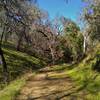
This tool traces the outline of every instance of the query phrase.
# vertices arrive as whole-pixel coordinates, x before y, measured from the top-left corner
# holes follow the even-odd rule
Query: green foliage
[[[92,40],[96,40],[100,41],[100,36],[99,31],[100,33],[100,27],[99,29],[100,25],[100,20],[99,22],[100,16],[100,0],[84,0],[84,4],[85,3],[88,5],[84,7],[83,10],[82,15],[83,13],[82,18],[85,20],[83,21],[87,23],[86,24],[88,27],[88,31],[87,32],[91,38]]]
[[[93,70],[95,70],[99,72],[100,72],[100,50],[95,56],[95,62],[92,66]]]
[[[65,32],[63,36],[65,37],[63,37],[66,41],[64,46],[66,54],[70,54],[69,57],[70,55],[70,59],[71,57],[74,61],[78,61],[76,60],[80,57],[81,58],[83,51],[83,38],[82,33],[81,33],[79,28],[74,22],[70,21],[67,25],[64,26],[64,32]],[[67,57],[69,55],[65,56]]]
[[[98,55],[98,52],[93,52],[91,56],[91,54],[87,56],[84,60],[75,66],[75,68],[67,72],[69,76],[73,78],[75,80],[76,84],[77,85],[82,87],[83,88],[81,89],[86,91],[86,95],[85,98],[88,98],[86,99],[91,100],[92,96],[94,99],[92,100],[99,100],[95,98],[99,98],[100,96],[100,77],[99,73],[93,70],[92,71],[92,67],[95,65],[96,68],[97,66],[96,67],[97,60],[96,55]]]
[[[2,90],[0,92],[0,100],[14,100],[15,96],[18,95],[18,94],[20,90],[25,84],[26,81],[28,77],[27,76],[29,75],[25,75],[19,79],[13,81]],[[35,75],[35,72],[32,74]]]
[[[20,78],[22,79],[19,79],[15,81],[13,81],[10,85],[6,86],[3,90],[0,91],[0,100],[13,100],[15,95],[16,95],[21,88],[25,83],[25,79],[24,78]]]

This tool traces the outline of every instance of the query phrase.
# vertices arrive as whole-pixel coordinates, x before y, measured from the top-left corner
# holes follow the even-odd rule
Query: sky
[[[51,19],[52,19],[56,16],[58,16],[62,15],[73,20],[73,21],[77,22],[79,15],[79,14],[81,10],[83,2],[82,4],[81,0],[69,0],[68,3],[64,2],[68,0],[38,0],[39,7],[47,11],[48,11],[50,18]]]

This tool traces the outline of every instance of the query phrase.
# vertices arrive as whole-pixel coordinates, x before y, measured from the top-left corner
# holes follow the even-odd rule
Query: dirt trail
[[[49,75],[55,74],[59,74],[59,75],[63,73],[61,72],[62,73],[54,72],[42,72],[44,73],[39,73],[35,76],[34,77],[32,76],[27,80],[26,84],[22,89],[19,94],[16,98],[16,100],[77,100],[77,96],[70,94],[74,92],[72,91],[75,91],[76,87],[74,86],[72,81],[69,77],[57,78],[50,78]],[[82,100],[83,99],[78,99],[78,100]]]

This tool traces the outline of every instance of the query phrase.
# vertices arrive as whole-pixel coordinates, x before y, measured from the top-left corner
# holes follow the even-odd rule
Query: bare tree
[[[0,46],[0,53],[2,60],[3,65],[4,81],[6,81],[6,83],[9,79],[8,70],[4,55],[2,48],[2,44],[4,36],[4,34],[5,36],[7,32],[19,34],[18,35],[20,34],[20,39],[19,37],[17,49],[21,48],[20,47],[21,42],[23,35],[26,36],[27,36],[26,31],[26,29],[29,29],[31,24],[32,24],[33,20],[33,15],[31,13],[31,9],[29,5],[31,5],[26,1],[28,0],[22,0],[24,1],[20,0],[1,0],[0,3],[0,12],[1,10],[0,15],[1,13],[0,18],[1,29],[3,30],[1,35]]]

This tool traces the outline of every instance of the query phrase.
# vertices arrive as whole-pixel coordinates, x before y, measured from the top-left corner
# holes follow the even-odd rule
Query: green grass
[[[24,76],[19,79],[17,79],[13,81],[7,86],[2,90],[0,92],[0,100],[14,100],[14,99],[19,92],[22,87],[24,86],[27,79],[28,78],[26,74],[25,76]],[[35,75],[35,71],[34,73],[31,75]]]
[[[64,64],[66,63],[62,64],[56,65],[50,67],[50,70],[53,71],[61,71],[68,68],[69,69],[70,64]]]
[[[2,90],[0,92],[0,100],[13,100],[13,99],[18,92],[25,83],[25,79],[23,78],[19,79],[17,79],[17,80],[12,82],[11,84],[7,86]]]
[[[92,53],[92,55],[88,55],[83,61],[76,65],[76,67],[75,67],[71,70],[67,71],[67,74],[73,79],[74,79],[77,86],[81,86],[84,92],[85,89],[86,93],[86,100],[99,100],[100,96],[100,71],[99,73],[97,68],[97,70],[93,70],[93,67],[96,65],[97,61],[97,55],[100,55],[100,52],[96,51],[98,52]],[[100,68],[100,66],[97,67]]]
[[[4,54],[8,68],[9,72],[9,76],[11,81],[16,79],[22,75],[30,71],[31,71],[31,72],[43,67],[46,65],[45,61],[39,60],[39,59],[34,57],[22,52],[16,51],[16,49],[14,49],[12,45],[11,49],[8,44],[7,46],[3,47]],[[0,64],[0,89],[1,89],[5,86],[3,82],[3,78],[2,67]]]
[[[9,64],[11,60],[12,61],[12,65],[14,61],[16,65],[18,64],[22,64],[22,62],[18,62],[21,61],[23,61],[23,65],[24,64],[29,65],[27,67],[32,64],[33,65],[35,65],[32,67],[39,67],[44,66],[42,65],[46,63],[42,61],[41,61],[38,59],[32,56],[29,56],[28,54],[17,51],[12,50],[10,49],[4,48],[3,50],[5,54],[6,60],[9,61]],[[8,58],[8,59],[7,60],[7,58]],[[36,65],[38,66],[35,66]]]

